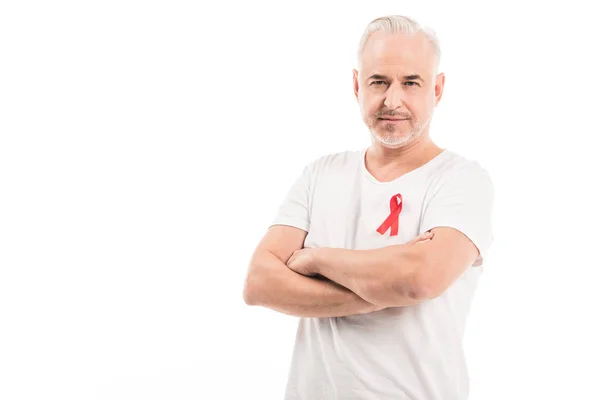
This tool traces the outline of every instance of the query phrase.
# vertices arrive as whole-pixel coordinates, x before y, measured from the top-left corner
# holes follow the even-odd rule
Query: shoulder
[[[471,180],[480,181],[484,180],[489,182],[491,185],[491,177],[489,172],[482,162],[476,159],[466,157],[456,152],[449,150],[445,150],[445,157],[439,165],[438,170],[439,183],[442,184],[454,181],[467,181]]]
[[[457,201],[465,197],[493,197],[495,192],[494,186],[490,174],[481,162],[476,159],[466,157],[453,151],[445,150],[443,156],[430,172],[427,178],[427,186],[426,199],[430,200],[435,198],[439,199],[448,198],[453,198]]]

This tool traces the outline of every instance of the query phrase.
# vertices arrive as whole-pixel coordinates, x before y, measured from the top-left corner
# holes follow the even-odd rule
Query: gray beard
[[[425,124],[417,123],[410,132],[407,136],[401,138],[397,138],[393,135],[396,129],[393,124],[385,124],[385,130],[390,135],[382,135],[378,132],[371,126],[370,130],[373,136],[380,142],[385,145],[389,147],[399,147],[409,142],[415,138],[421,135],[424,130]]]

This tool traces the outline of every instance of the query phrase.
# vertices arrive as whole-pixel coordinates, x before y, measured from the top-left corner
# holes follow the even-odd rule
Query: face
[[[436,75],[436,58],[433,47],[424,35],[420,34],[413,36],[391,35],[376,31],[370,37],[360,58],[359,70],[354,70],[354,91],[358,101],[362,117],[374,138],[387,148],[401,148],[417,140],[422,135],[428,135],[429,123],[435,107],[441,98],[445,79],[443,74]]]

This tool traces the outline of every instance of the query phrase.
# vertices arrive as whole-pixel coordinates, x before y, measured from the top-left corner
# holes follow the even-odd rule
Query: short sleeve
[[[494,187],[488,172],[475,161],[468,161],[466,164],[454,170],[440,180],[440,185],[426,206],[421,225],[420,233],[442,226],[454,228],[460,231],[470,239],[479,250],[480,254],[472,266],[481,266],[487,257],[488,251],[493,241],[492,222],[492,215],[495,192]]]
[[[304,167],[303,171],[290,188],[278,210],[276,215],[271,225],[284,225],[296,227],[308,232],[310,224],[310,212],[309,201],[311,190],[312,175],[314,167],[314,162]]]

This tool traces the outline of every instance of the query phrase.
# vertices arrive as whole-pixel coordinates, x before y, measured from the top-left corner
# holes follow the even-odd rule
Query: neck
[[[384,146],[379,141],[373,140],[372,145],[369,147],[365,156],[365,166],[375,177],[381,180],[392,180],[425,164],[441,153],[444,150],[438,146],[430,139],[428,135],[423,135],[415,141],[396,149],[391,149]]]
[[[378,165],[387,165],[391,164],[404,165],[409,165],[419,161],[433,154],[438,154],[443,150],[430,139],[429,135],[424,135],[416,140],[398,148],[390,148],[386,147],[378,141],[374,139],[368,150],[369,159],[374,163]]]

